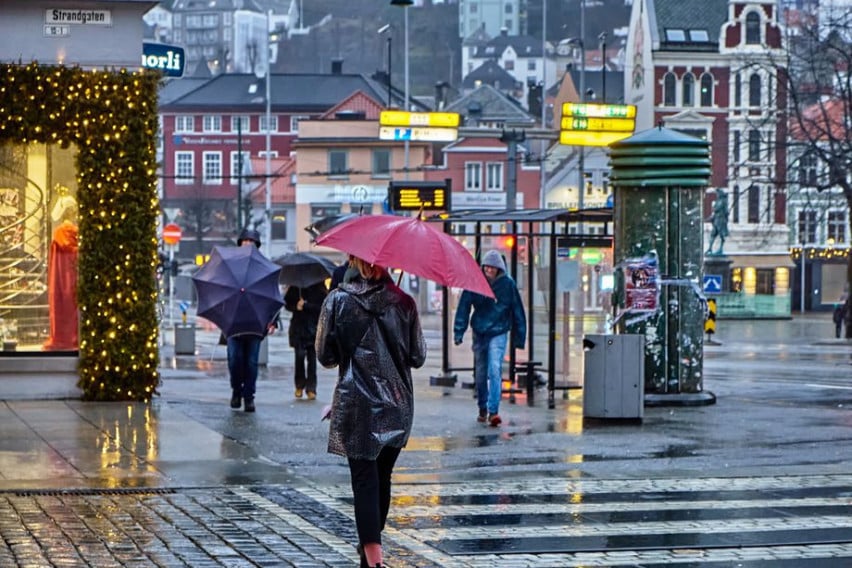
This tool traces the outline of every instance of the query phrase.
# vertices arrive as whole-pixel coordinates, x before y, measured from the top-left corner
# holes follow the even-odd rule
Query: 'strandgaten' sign
[[[45,12],[45,23],[51,25],[73,24],[86,25],[101,25],[112,26],[111,10],[79,9],[47,9]]]

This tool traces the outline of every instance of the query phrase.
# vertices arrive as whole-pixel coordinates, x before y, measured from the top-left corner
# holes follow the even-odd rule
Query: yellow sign
[[[458,136],[458,130],[451,128],[425,127],[400,127],[380,126],[379,140],[407,141],[449,142],[457,140]]]
[[[561,121],[561,130],[607,131],[622,131],[633,132],[635,128],[635,120],[624,118],[597,118],[575,117],[563,117]]]
[[[633,132],[609,132],[573,130],[562,130],[560,133],[560,144],[566,145],[587,146],[607,146],[614,142],[630,137]]]
[[[411,210],[415,211],[426,210],[449,210],[449,189],[445,183],[439,182],[390,182],[389,187],[389,203],[392,210],[396,211]]]
[[[635,118],[636,114],[636,105],[630,105],[598,104],[596,103],[564,103],[562,107],[562,116],[598,117],[599,118]]]
[[[381,111],[380,118],[380,125],[385,126],[422,126],[446,128],[457,128],[460,123],[460,115],[456,113],[437,112],[423,113],[391,110]]]

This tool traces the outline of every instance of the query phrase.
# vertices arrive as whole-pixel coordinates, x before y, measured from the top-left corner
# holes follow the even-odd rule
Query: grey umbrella
[[[268,327],[284,304],[278,281],[281,268],[263,256],[255,246],[229,247],[215,246],[210,258],[192,278],[198,294],[198,304],[197,315],[206,318],[219,327],[225,337],[241,334],[265,335]]]
[[[285,255],[272,260],[281,267],[279,282],[282,284],[305,288],[331,277],[337,267],[330,259],[310,253],[300,252]]]

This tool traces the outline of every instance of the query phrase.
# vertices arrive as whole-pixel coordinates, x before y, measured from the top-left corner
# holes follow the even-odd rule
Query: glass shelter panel
[[[32,144],[0,144],[0,336],[4,351],[76,351],[78,347],[78,319],[76,299],[78,242],[77,223],[78,216],[75,147],[63,149],[56,145]]]

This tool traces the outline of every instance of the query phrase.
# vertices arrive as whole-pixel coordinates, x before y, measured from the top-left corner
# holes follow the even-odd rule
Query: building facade
[[[785,70],[778,65],[783,59],[783,37],[777,1],[720,0],[648,1],[634,1],[627,47],[625,74],[625,103],[637,105],[637,132],[659,124],[707,140],[711,148],[712,173],[704,211],[708,213],[723,190],[729,198],[728,236],[724,243],[724,257],[732,262],[725,289],[730,293],[719,296],[719,315],[729,317],[785,317],[790,315],[790,283],[792,263],[789,257],[786,194],[786,121],[782,117],[786,107]],[[709,243],[710,224],[706,225]]]

